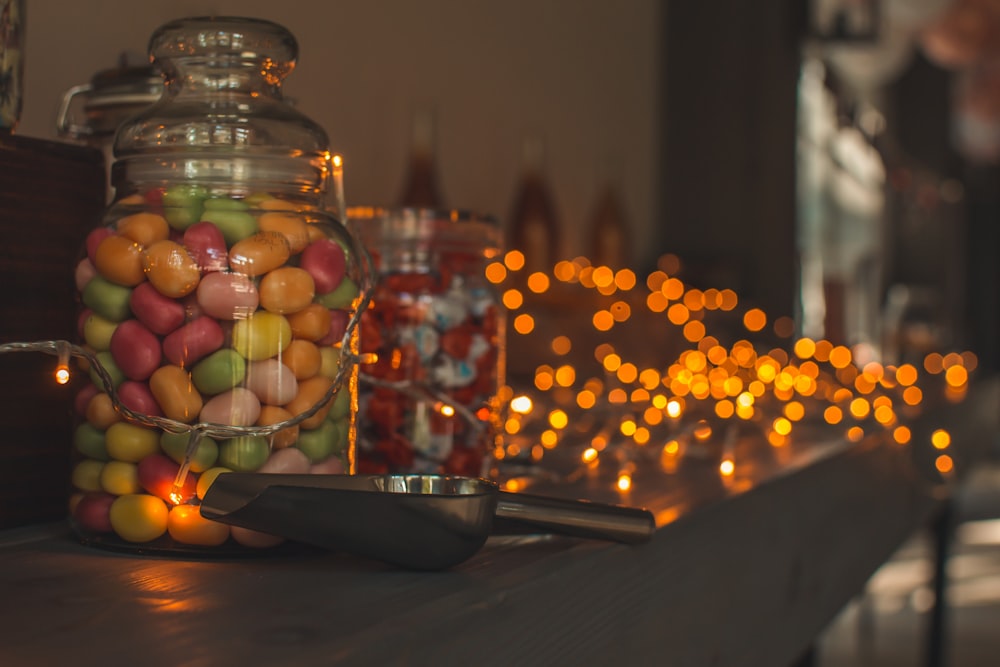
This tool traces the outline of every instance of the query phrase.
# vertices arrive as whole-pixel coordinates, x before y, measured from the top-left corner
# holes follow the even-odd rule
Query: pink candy
[[[262,403],[273,405],[284,405],[294,399],[298,392],[298,383],[292,370],[274,358],[249,363],[245,386],[256,395]]]
[[[203,221],[194,224],[185,231],[182,238],[182,243],[190,255],[194,259],[202,273],[206,273],[226,270],[228,266],[228,250],[222,233],[214,223]]]
[[[146,282],[140,284],[133,289],[129,298],[129,306],[136,318],[155,334],[166,335],[180,327],[185,322],[185,309],[182,304],[162,294],[150,283]]]
[[[225,340],[225,335],[220,325],[214,320],[208,317],[199,317],[168,335],[163,342],[163,353],[173,364],[183,367],[189,367],[202,358],[221,348]]]
[[[101,227],[91,231],[87,236],[85,243],[88,259],[93,264],[97,248],[104,239],[110,236],[114,235],[114,231],[105,227]]]
[[[155,416],[162,416],[162,412],[156,400],[148,386],[145,382],[140,382],[128,380],[120,385],[118,389],[119,398],[122,404],[129,409],[140,414]]]
[[[261,408],[260,402],[253,392],[245,388],[237,387],[229,391],[218,395],[206,402],[200,414],[199,419],[204,422],[245,426],[253,425],[260,416]]]
[[[123,322],[117,326],[110,340],[110,350],[115,362],[124,374],[131,380],[146,380],[159,366],[162,358],[159,339],[138,320],[132,319]]]
[[[206,315],[225,320],[245,319],[255,312],[259,304],[259,294],[254,282],[246,275],[238,273],[215,272],[207,275],[201,280],[197,289],[197,304]]]
[[[325,294],[334,290],[341,282],[346,272],[346,258],[343,248],[337,243],[328,239],[318,239],[305,248],[301,256],[300,266],[312,276],[317,294]]]

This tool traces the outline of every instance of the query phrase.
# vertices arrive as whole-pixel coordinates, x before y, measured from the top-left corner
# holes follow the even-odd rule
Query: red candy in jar
[[[498,348],[502,339],[499,321],[500,303],[493,287],[485,277],[485,267],[499,253],[499,231],[494,220],[460,212],[417,209],[380,210],[360,209],[349,213],[352,224],[373,257],[378,275],[371,306],[362,316],[360,349],[378,355],[376,360],[361,367],[358,451],[359,469],[399,473],[430,472],[485,476],[498,434],[494,431],[495,396],[504,380]]]

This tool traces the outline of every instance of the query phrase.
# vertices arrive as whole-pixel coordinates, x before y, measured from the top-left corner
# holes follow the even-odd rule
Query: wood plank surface
[[[61,527],[49,524],[0,532],[0,665],[220,665],[224,664],[285,665],[513,665],[738,665],[742,667],[789,665],[902,541],[928,520],[949,485],[920,467],[911,450],[874,436],[862,442],[816,441],[800,445],[787,460],[747,456],[738,485],[722,485],[710,472],[715,462],[697,461],[668,479],[653,469],[637,471],[631,504],[645,505],[658,514],[660,526],[651,543],[634,547],[556,537],[493,537],[477,556],[448,572],[420,574],[338,554],[308,550],[271,557],[218,560],[183,560],[113,553],[77,545]],[[961,423],[959,447],[972,451],[996,440],[999,395],[993,383],[951,409]],[[595,477],[537,486],[533,491],[592,499],[609,481]],[[913,426],[917,436],[940,423],[940,418]]]

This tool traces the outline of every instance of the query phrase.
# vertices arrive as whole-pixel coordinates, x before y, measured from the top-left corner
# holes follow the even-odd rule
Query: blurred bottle
[[[439,209],[444,207],[444,201],[442,196],[437,173],[436,154],[436,125],[434,113],[428,109],[422,109],[413,113],[409,159],[406,170],[405,183],[397,204],[402,207],[411,207]]]
[[[550,273],[559,258],[560,231],[558,218],[544,170],[544,144],[539,138],[528,138],[522,145],[521,172],[508,225],[507,248],[520,250],[525,256],[524,276],[539,272]]]
[[[618,163],[610,158],[605,158],[599,168],[597,199],[591,215],[589,230],[588,256],[594,266],[607,266],[614,269],[630,267],[631,261],[629,226],[626,219],[621,196],[620,167]]]

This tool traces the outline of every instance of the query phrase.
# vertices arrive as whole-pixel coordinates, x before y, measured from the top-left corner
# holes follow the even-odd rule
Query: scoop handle
[[[572,500],[500,491],[495,517],[500,520],[499,527],[506,529],[521,528],[586,538],[608,540],[632,544],[648,541],[655,532],[655,520],[651,512],[644,509],[599,503],[583,500]]]

